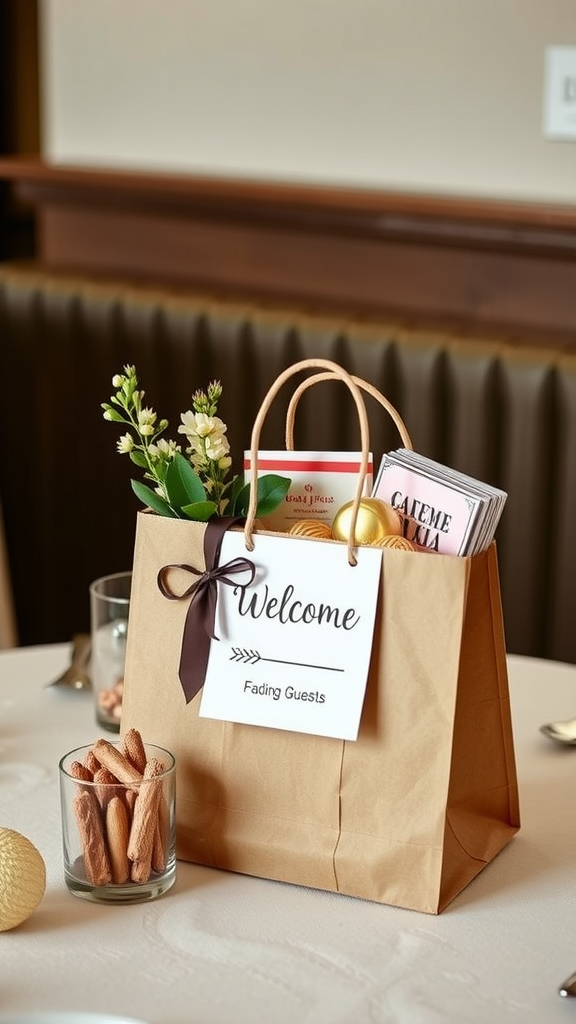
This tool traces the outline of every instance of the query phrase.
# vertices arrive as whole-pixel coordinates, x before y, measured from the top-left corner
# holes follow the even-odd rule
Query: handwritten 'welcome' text
[[[263,616],[269,619],[278,619],[282,624],[295,623],[311,624],[316,623],[320,625],[328,624],[337,629],[352,630],[361,619],[353,607],[344,610],[324,603],[315,604],[293,599],[295,588],[290,583],[285,589],[281,598],[271,596],[267,583],[261,591],[238,587],[233,590],[238,597],[238,611],[241,616],[250,615],[254,620]]]

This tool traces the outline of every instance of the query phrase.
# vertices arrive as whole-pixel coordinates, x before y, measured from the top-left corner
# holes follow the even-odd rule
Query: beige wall
[[[267,179],[483,196],[575,202],[576,198],[576,142],[552,142],[542,136],[543,56],[548,45],[576,44],[576,3],[572,0],[40,0],[43,83],[44,156],[51,161],[128,168],[237,175]]]

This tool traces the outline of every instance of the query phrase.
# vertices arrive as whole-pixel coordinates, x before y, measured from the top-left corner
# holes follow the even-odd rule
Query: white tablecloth
[[[67,660],[67,644],[0,652],[0,825],[21,831],[37,846],[47,865],[47,890],[38,908],[24,925],[0,935],[0,1013],[10,1010],[86,1010],[130,1015],[152,1024],[434,1024],[438,1022],[552,1024],[576,1019],[576,1002],[557,995],[558,985],[576,969],[576,748],[558,748],[537,731],[541,722],[576,716],[576,667],[510,656],[509,671],[522,818],[521,832],[440,916],[436,917],[265,880],[235,875],[179,862],[175,886],[167,895],[146,905],[108,907],[88,904],[69,894],[63,882],[57,768],[61,754],[102,734],[95,725],[91,694],[43,688]]]

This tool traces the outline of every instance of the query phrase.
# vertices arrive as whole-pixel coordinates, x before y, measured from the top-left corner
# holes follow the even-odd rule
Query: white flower
[[[195,460],[204,463],[206,462],[205,449],[205,441],[197,435],[193,437],[189,437],[190,444],[186,451],[191,457],[191,461]]]
[[[182,425],[178,427],[178,432],[184,434],[188,437],[196,449],[194,442],[196,438],[219,437],[226,433],[227,428],[225,423],[219,417],[213,416],[209,416],[204,413],[194,413],[189,410],[181,415]]]
[[[138,430],[142,437],[151,436],[155,433],[155,429],[154,425],[157,417],[155,412],[150,408],[147,407],[140,410],[138,414]]]
[[[214,432],[216,425],[216,418],[210,416],[204,413],[196,413],[194,418],[195,420],[195,429],[199,437],[208,437]]]
[[[190,439],[199,437],[196,422],[196,414],[189,410],[181,414],[181,419],[182,423],[178,428],[178,432],[185,435]]]
[[[181,446],[177,445],[175,441],[161,438],[157,443],[153,443],[148,446],[148,452],[153,458],[169,460],[173,458],[175,453],[181,451]]]
[[[118,440],[117,445],[117,449],[119,453],[128,453],[133,450],[134,446],[134,441],[133,437],[129,434],[125,434]]]
[[[206,453],[206,457],[212,461],[217,462],[228,454],[230,447],[227,438],[223,435],[214,434],[216,435],[211,435],[206,438],[206,445],[205,449]]]

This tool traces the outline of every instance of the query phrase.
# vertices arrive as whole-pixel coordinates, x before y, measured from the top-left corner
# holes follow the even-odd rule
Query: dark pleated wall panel
[[[499,364],[501,346],[488,342],[482,343],[461,339],[452,339],[446,345],[446,419],[443,455],[454,468],[464,471],[481,480],[496,484],[501,476],[500,448],[503,428],[502,415],[502,395],[500,383]]]
[[[550,536],[551,563],[547,589],[541,597],[548,607],[548,630],[544,646],[556,660],[576,661],[576,532],[575,528],[576,510],[576,356],[567,356],[559,361],[555,383],[556,389],[557,411],[554,421],[556,430],[551,439],[549,455],[554,454],[555,475],[549,492],[544,495],[544,532]]]
[[[103,420],[100,404],[110,396],[112,375],[129,362],[136,365],[147,402],[170,421],[168,436],[176,437],[180,413],[190,406],[192,392],[218,377],[225,387],[220,411],[228,426],[237,471],[250,440],[253,419],[268,388],[284,368],[306,357],[328,357],[376,386],[395,404],[405,421],[416,450],[507,490],[509,495],[497,538],[508,650],[512,652],[576,661],[576,631],[573,626],[575,543],[572,521],[576,500],[576,360],[559,353],[402,328],[396,324],[367,324],[331,320],[292,309],[267,309],[121,284],[58,278],[5,266],[0,274],[0,434],[2,441],[0,484],[21,640],[24,644],[64,640],[88,625],[88,583],[96,576],[130,566],[138,504],[130,489],[131,463],[115,451],[119,428]],[[341,381],[320,383],[304,393],[296,414],[295,441],[297,448],[356,449],[360,439],[355,406]],[[380,405],[366,398],[374,460],[400,443],[395,426]],[[261,441],[264,447],[284,447],[286,407],[299,377],[281,391],[266,420]]]
[[[394,399],[408,427],[415,449],[432,458],[442,461],[445,453],[447,425],[446,366],[446,339],[433,335],[399,333],[395,352],[398,378],[398,392]]]
[[[554,502],[548,503],[554,491],[554,446],[556,411],[554,396],[555,370],[548,353],[535,351],[514,351],[503,353],[499,365],[503,391],[501,443],[501,479],[509,495],[498,536],[499,547],[502,551],[501,570],[502,597],[506,608],[506,627],[510,645],[518,649],[521,643],[522,653],[537,655],[546,649],[549,609],[552,521],[555,513]]]

